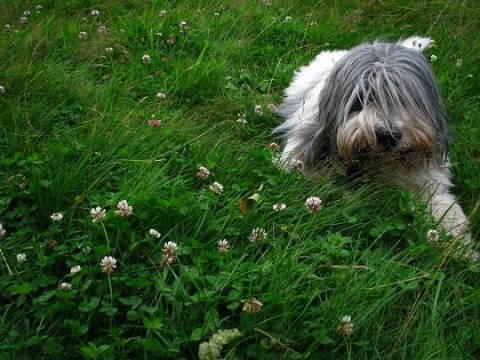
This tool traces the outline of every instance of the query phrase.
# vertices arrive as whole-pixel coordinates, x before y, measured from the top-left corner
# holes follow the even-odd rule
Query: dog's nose
[[[378,145],[382,148],[387,150],[395,147],[400,141],[402,136],[401,132],[394,130],[392,130],[381,127],[376,129],[375,132],[376,137]]]

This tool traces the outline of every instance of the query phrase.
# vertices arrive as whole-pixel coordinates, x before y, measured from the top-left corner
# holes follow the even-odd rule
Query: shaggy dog
[[[375,42],[371,44],[362,44],[350,50],[323,51],[308,65],[296,72],[292,82],[286,90],[283,102],[275,111],[286,120],[273,131],[286,138],[286,145],[277,163],[287,170],[300,167],[305,174],[319,176],[334,164],[339,164],[349,176],[367,171],[392,183],[418,192],[428,204],[434,218],[445,231],[449,232],[460,246],[456,251],[477,259],[479,254],[471,250],[471,239],[466,216],[449,190],[452,186],[447,154],[449,136],[445,111],[440,96],[436,79],[427,61],[421,52],[433,44],[430,38],[412,37],[397,43]]]

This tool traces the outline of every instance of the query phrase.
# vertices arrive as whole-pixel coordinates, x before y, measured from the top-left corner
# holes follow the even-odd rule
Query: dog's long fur
[[[465,245],[470,245],[471,239],[466,216],[449,190],[452,185],[447,156],[449,135],[446,116],[435,77],[428,62],[421,53],[434,42],[427,38],[413,37],[397,43],[376,42],[358,46],[349,51],[343,50],[321,52],[308,66],[300,68],[286,92],[283,103],[277,108],[277,113],[286,120],[273,131],[283,135],[287,143],[277,163],[289,170],[301,163],[305,174],[316,176],[334,163],[342,165],[347,173],[372,172],[393,183],[419,192],[429,204],[433,215],[442,227]],[[469,256],[478,257],[477,253],[466,250]]]

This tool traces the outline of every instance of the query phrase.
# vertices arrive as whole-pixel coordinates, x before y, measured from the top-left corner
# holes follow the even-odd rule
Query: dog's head
[[[426,59],[418,52],[394,43],[375,43],[371,45],[362,45],[351,50],[335,65],[320,95],[319,108],[319,121],[304,131],[311,133],[303,135],[304,143],[300,148],[305,149],[302,155],[307,170],[316,168],[322,161],[337,160],[347,164],[359,164],[375,162],[413,162],[426,161],[443,162],[446,151],[448,136],[445,112],[441,100],[436,79]]]

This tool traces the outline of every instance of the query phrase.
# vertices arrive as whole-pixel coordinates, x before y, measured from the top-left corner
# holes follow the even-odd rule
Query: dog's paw
[[[427,49],[434,46],[436,42],[432,39],[428,38],[424,38],[416,36],[413,36],[401,42],[402,45],[408,48],[409,48],[422,52]]]

